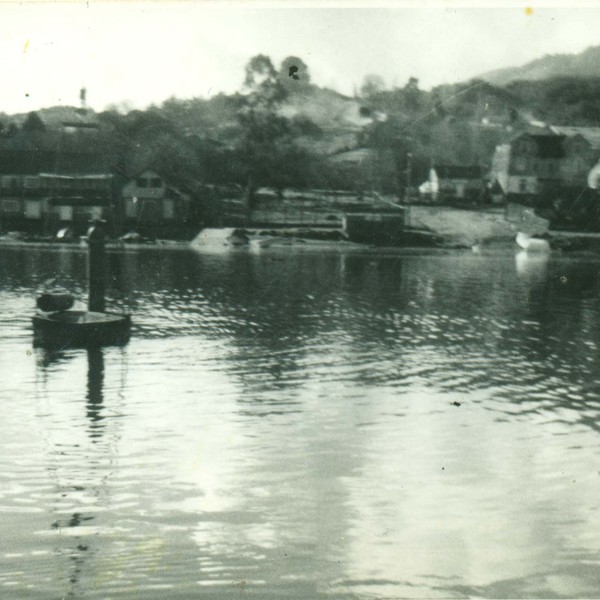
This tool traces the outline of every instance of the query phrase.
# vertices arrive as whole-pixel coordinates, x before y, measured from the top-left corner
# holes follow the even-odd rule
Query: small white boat
[[[519,232],[516,237],[516,243],[523,249],[528,252],[550,252],[550,246],[549,242],[545,239],[537,238],[525,233]]]
[[[192,247],[199,249],[212,249],[235,248],[248,246],[249,242],[249,238],[247,234],[244,230],[237,228],[204,228],[191,243]]]

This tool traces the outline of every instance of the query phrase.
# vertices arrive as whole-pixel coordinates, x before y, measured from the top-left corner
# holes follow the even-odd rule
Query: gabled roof
[[[439,179],[479,179],[482,175],[482,170],[480,166],[452,165],[434,165],[433,167]]]
[[[600,149],[600,127],[583,127],[561,126],[550,126],[551,129],[554,133],[569,137],[581,136],[589,143],[592,148],[596,149]]]

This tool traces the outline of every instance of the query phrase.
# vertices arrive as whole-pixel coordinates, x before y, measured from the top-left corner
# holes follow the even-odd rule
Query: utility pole
[[[412,153],[408,151],[407,155],[406,177],[405,196],[404,201],[409,203],[410,199],[411,182],[412,176]]]

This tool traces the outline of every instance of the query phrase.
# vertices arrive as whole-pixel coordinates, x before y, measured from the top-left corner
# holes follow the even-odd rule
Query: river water
[[[0,248],[0,255],[0,597],[10,599],[87,598],[297,598],[417,598],[600,597],[600,260],[587,257],[528,257],[508,247],[477,255],[469,252],[381,254],[334,251],[267,251],[260,253],[201,254],[186,250],[141,249],[109,254],[109,305],[132,312],[133,338],[125,348],[49,351],[33,348],[30,322],[36,294],[60,285],[85,299],[87,258],[81,249]]]

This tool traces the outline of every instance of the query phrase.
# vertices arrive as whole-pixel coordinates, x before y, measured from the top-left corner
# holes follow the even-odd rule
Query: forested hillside
[[[481,75],[480,78],[496,85],[506,85],[515,81],[536,81],[566,77],[589,78],[600,78],[600,45],[589,48],[578,54],[563,54],[547,55],[519,67],[512,67],[500,69]]]
[[[570,78],[512,82],[503,87],[480,80],[422,90],[416,78],[410,78],[403,87],[388,88],[377,74],[368,76],[352,98],[312,84],[309,67],[298,57],[287,57],[277,69],[268,56],[260,55],[250,60],[240,78],[243,82],[237,94],[185,100],[173,98],[157,106],[125,113],[116,109],[95,115],[100,131],[93,143],[102,163],[128,176],[151,166],[176,185],[191,192],[210,184],[235,184],[251,190],[261,186],[359,189],[369,187],[390,193],[401,193],[407,184],[417,185],[425,178],[431,162],[488,166],[496,144],[502,143],[537,120],[553,124],[598,126],[600,122],[600,79]],[[0,116],[1,149],[17,147],[24,131],[42,140],[44,124],[59,116],[61,106],[29,115]],[[370,150],[368,175],[360,161],[350,167],[330,158],[359,147]],[[88,138],[72,138],[74,149],[85,153]],[[45,133],[49,145],[56,144],[49,131]]]

